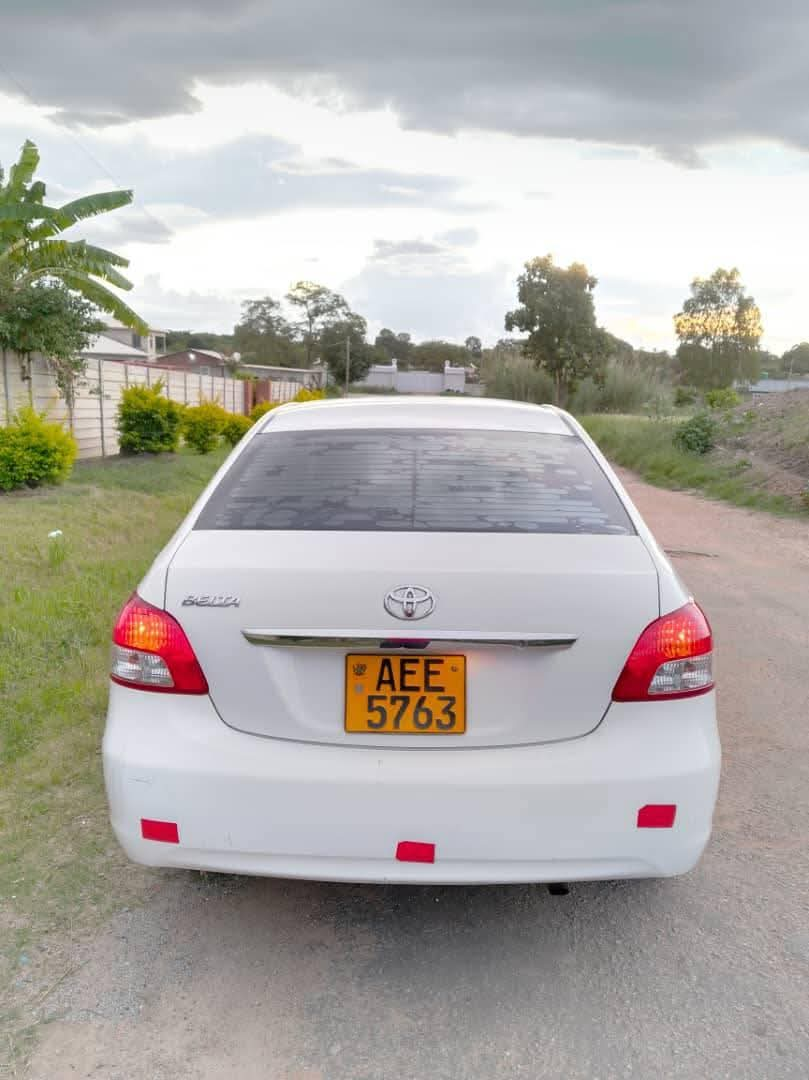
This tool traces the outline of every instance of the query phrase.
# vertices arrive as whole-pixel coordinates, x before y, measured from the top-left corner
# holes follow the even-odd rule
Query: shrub
[[[705,395],[705,403],[710,409],[717,410],[729,410],[740,404],[741,400],[740,396],[730,387],[709,390]]]
[[[278,402],[260,402],[254,406],[250,413],[250,420],[254,423],[262,417],[268,412],[278,407],[282,403]]]
[[[678,407],[682,407],[695,404],[697,397],[697,393],[696,388],[689,386],[678,386],[675,391],[674,400],[674,405]]]
[[[293,401],[299,403],[325,399],[326,395],[325,390],[311,390],[304,387],[295,395]]]
[[[222,436],[232,447],[235,446],[252,426],[252,422],[250,418],[242,415],[235,414],[229,415],[222,429]]]
[[[674,433],[674,443],[680,449],[690,453],[704,455],[714,448],[716,437],[716,422],[708,413],[699,413],[677,426]]]
[[[183,434],[185,442],[200,454],[206,454],[212,452],[219,444],[228,416],[228,415],[217,402],[204,401],[197,406],[186,408],[183,417]]]
[[[121,451],[126,454],[175,452],[178,446],[184,406],[167,398],[163,393],[163,382],[159,380],[151,386],[133,386],[123,392],[118,408],[117,424]]]
[[[4,427],[0,427],[0,490],[8,491],[17,488],[37,486],[44,483],[61,483],[70,473],[77,454],[77,445],[72,436],[57,423],[47,421],[44,414],[40,414],[26,406]]]
[[[530,358],[518,356],[506,360],[495,369],[492,375],[488,378],[486,386],[487,394],[492,397],[516,400],[541,404],[552,402],[554,398],[554,388],[553,379],[546,371],[536,368]]]

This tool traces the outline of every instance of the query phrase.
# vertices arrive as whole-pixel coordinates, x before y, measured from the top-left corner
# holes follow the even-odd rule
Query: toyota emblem
[[[405,585],[394,588],[386,594],[384,601],[384,608],[391,616],[404,620],[420,620],[431,614],[435,607],[435,598],[432,592],[425,587],[412,585]]]

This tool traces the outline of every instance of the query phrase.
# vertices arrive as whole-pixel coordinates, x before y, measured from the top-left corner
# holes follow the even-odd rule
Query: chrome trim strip
[[[447,644],[463,646],[475,646],[527,648],[564,648],[572,646],[578,637],[562,634],[552,635],[513,635],[496,633],[484,635],[442,631],[423,631],[421,635],[414,633],[410,635],[393,632],[387,635],[381,633],[373,636],[333,633],[281,633],[258,629],[242,629],[242,635],[252,644],[276,647],[372,649],[384,649],[387,642],[423,641],[427,644]],[[407,647],[398,644],[386,646],[390,648]]]

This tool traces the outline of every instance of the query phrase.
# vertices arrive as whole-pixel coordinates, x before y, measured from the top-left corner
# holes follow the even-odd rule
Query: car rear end
[[[693,867],[709,836],[719,768],[709,629],[596,450],[575,422],[556,410],[491,402],[425,401],[310,404],[277,410],[233,454],[142,583],[116,627],[104,761],[113,826],[130,857],[149,864],[338,880],[466,882],[547,881],[677,874]]]

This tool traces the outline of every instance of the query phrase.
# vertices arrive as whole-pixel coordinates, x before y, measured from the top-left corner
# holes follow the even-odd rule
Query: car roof
[[[320,401],[285,405],[269,413],[262,427],[272,431],[356,428],[389,428],[486,429],[535,432],[571,436],[575,433],[566,421],[565,414],[552,406],[539,405],[495,399],[473,398],[456,398],[414,395],[398,397],[372,396]]]

